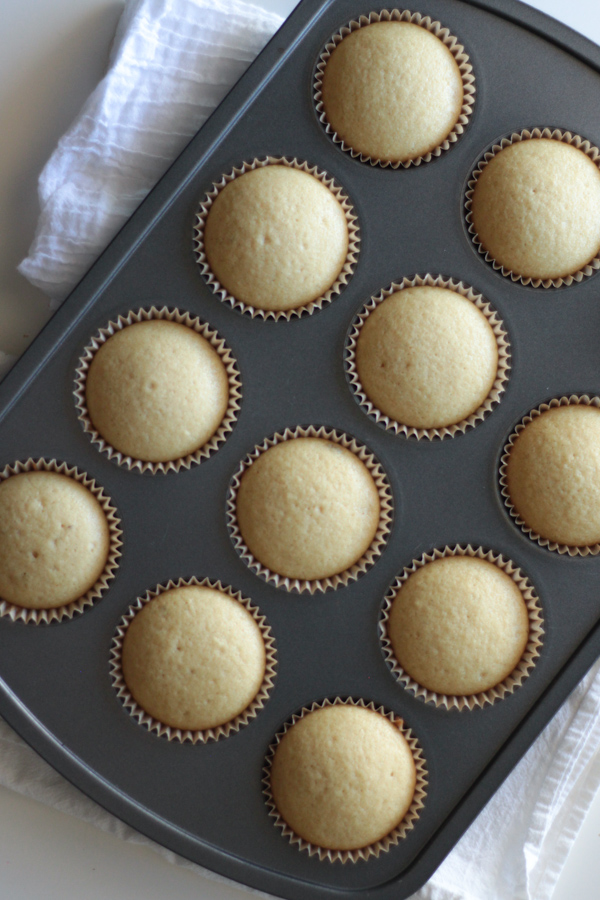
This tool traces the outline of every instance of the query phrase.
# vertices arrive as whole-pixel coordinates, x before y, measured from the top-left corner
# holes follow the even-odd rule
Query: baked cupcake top
[[[355,453],[330,440],[311,437],[296,437],[275,444],[256,458],[243,474],[237,495],[236,508],[237,520],[243,540],[252,554],[263,566],[284,577],[311,580],[331,577],[352,567],[368,550],[377,532],[380,516],[379,494],[373,476]]]
[[[441,144],[453,129],[459,119],[463,102],[463,83],[460,70],[452,53],[442,41],[424,27],[410,22],[386,21],[371,23],[352,32],[337,45],[325,65],[322,83],[322,100],[326,118],[332,128],[348,147],[374,160],[393,162],[403,162],[423,156]]]
[[[424,285],[404,288],[388,296],[365,318],[356,345],[356,370],[364,392],[379,411],[397,422],[410,427],[428,429],[441,428],[464,421],[481,406],[490,393],[498,373],[498,345],[493,329],[483,312],[471,301],[455,291],[441,287]]]
[[[217,195],[209,210],[204,227],[204,248],[208,264],[219,283],[237,300],[257,309],[282,311],[300,308],[323,296],[335,283],[345,264],[349,248],[348,226],[344,210],[333,192],[317,178],[305,171],[289,166],[272,164],[249,170],[231,180]]]
[[[476,180],[471,201],[471,220],[476,239],[498,265],[515,274],[526,278],[546,280],[562,278],[576,273],[589,263],[600,251],[600,169],[582,150],[570,144],[550,138],[533,138],[514,142],[499,150],[482,169]]]
[[[271,769],[270,784],[274,803],[281,817],[295,833],[313,845],[334,850],[350,850],[366,847],[379,841],[399,825],[411,806],[416,784],[415,764],[411,750],[400,729],[379,712],[360,707],[340,704],[317,709],[305,714],[286,731],[275,751]]]
[[[227,593],[214,588],[190,585],[164,591],[144,605],[131,621],[124,637],[122,652],[123,678],[134,700],[153,718],[166,725],[184,730],[199,731],[225,724],[241,714],[254,700],[263,682],[266,661],[265,644],[256,620],[243,604]]]
[[[580,404],[551,408],[535,417],[521,430],[509,449],[506,467],[506,492],[514,510],[527,527],[537,535],[551,542],[574,547],[584,547],[600,543],[600,409],[594,406]]]
[[[13,475],[0,483],[0,598],[20,607],[30,609],[51,609],[64,606],[84,596],[98,581],[107,563],[110,544],[109,524],[101,505],[91,491],[73,478],[55,472],[33,471]]]
[[[529,614],[523,594],[510,576],[495,564],[479,558],[454,555],[434,560],[416,569],[400,587],[390,609],[387,625],[387,632],[395,657],[402,668],[418,684],[438,694],[464,696],[483,692],[497,685],[511,674],[523,656],[529,637]]]
[[[93,426],[104,440],[122,454],[140,460],[158,463],[182,458],[201,448],[219,428],[228,406],[229,390],[227,371],[217,352],[207,339],[190,327],[165,319],[151,319],[128,325],[111,335],[94,355],[87,374],[85,393],[87,409]]]

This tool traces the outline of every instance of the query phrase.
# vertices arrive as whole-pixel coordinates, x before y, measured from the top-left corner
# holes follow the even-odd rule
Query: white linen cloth
[[[127,5],[116,34],[108,72],[58,146],[39,178],[41,216],[30,253],[18,269],[49,296],[54,306],[62,301],[279,25],[280,18],[237,0],[132,0]],[[575,691],[429,882],[415,897],[429,900],[549,900],[569,850],[600,781],[600,671],[597,665]],[[58,775],[0,719],[0,783],[91,822],[128,840],[152,843],[101,809]],[[163,848],[151,845],[174,862],[192,866]]]

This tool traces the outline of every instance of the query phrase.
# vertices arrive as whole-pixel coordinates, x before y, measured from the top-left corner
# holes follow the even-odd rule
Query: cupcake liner
[[[350,22],[330,37],[319,57],[315,71],[313,87],[313,93],[316,112],[326,132],[341,149],[362,162],[372,166],[389,167],[395,169],[421,165],[440,155],[456,142],[465,129],[473,110],[476,88],[469,57],[456,37],[438,21],[407,10],[393,9],[370,13]],[[460,114],[454,128],[437,147],[425,154],[410,160],[393,162],[371,157],[355,150],[342,139],[328,122],[322,99],[322,83],[327,61],[339,43],[352,32],[370,24],[389,21],[408,22],[424,28],[440,39],[452,54],[458,66],[462,78],[463,88],[463,102]]]
[[[327,860],[331,862],[356,862],[379,856],[397,844],[413,829],[424,805],[428,780],[428,774],[421,747],[410,729],[405,725],[404,721],[393,712],[372,702],[358,699],[336,697],[334,700],[326,699],[303,708],[289,719],[275,736],[268,749],[264,767],[262,784],[269,815],[285,837],[301,851],[307,851],[310,856],[318,855],[319,860]],[[332,850],[310,843],[295,833],[280,815],[274,801],[271,788],[271,769],[277,747],[286,733],[293,725],[307,714],[319,709],[338,705],[353,706],[371,710],[381,714],[399,729],[411,749],[416,770],[416,783],[412,803],[400,824],[382,839],[368,846],[354,850]]]
[[[99,451],[118,464],[132,471],[156,473],[178,472],[182,469],[187,469],[214,454],[231,433],[239,412],[241,397],[241,381],[236,361],[230,349],[217,332],[199,319],[179,310],[153,307],[130,312],[125,316],[119,315],[115,321],[110,321],[107,326],[100,329],[85,348],[76,371],[74,396],[79,419],[85,432]],[[229,386],[229,400],[224,416],[217,430],[207,442],[192,453],[178,459],[157,463],[134,458],[119,451],[103,438],[91,421],[86,400],[86,382],[89,369],[96,352],[112,335],[130,325],[153,319],[162,319],[188,326],[206,339],[217,352],[225,368]]]
[[[105,568],[96,582],[83,596],[67,604],[53,608],[39,609],[20,607],[0,598],[0,615],[16,621],[35,624],[57,622],[72,618],[94,604],[109,587],[118,567],[118,561],[121,555],[122,535],[121,522],[111,500],[93,478],[67,463],[50,460],[30,458],[23,462],[18,461],[11,465],[6,465],[0,473],[0,483],[12,476],[27,472],[39,471],[52,472],[70,477],[88,489],[100,504],[105,514],[109,530],[109,548]]]
[[[194,227],[194,255],[207,284],[220,299],[232,307],[254,318],[286,320],[311,314],[320,309],[334,299],[348,282],[354,271],[359,253],[360,235],[357,217],[352,204],[346,192],[325,171],[295,158],[277,157],[268,156],[264,158],[242,163],[241,167],[234,167],[230,173],[224,175],[207,193],[199,208]],[[345,263],[335,282],[322,296],[303,306],[287,310],[266,310],[254,307],[236,298],[222,286],[210,268],[204,249],[204,234],[205,224],[211,207],[220,191],[237,177],[255,169],[269,165],[280,165],[300,170],[314,176],[331,191],[338,201],[345,215],[348,232],[348,250]]]
[[[193,577],[188,579],[169,580],[166,584],[160,585],[137,598],[120,620],[110,649],[110,676],[118,697],[125,709],[138,723],[157,735],[171,741],[198,743],[207,743],[225,738],[250,723],[264,707],[274,686],[277,660],[275,641],[265,617],[250,600],[220,581],[213,582],[207,578],[200,580]],[[256,696],[242,712],[226,723],[205,730],[193,730],[176,728],[163,723],[146,712],[133,698],[123,677],[122,664],[122,647],[127,628],[135,616],[145,605],[164,592],[186,586],[208,587],[225,593],[240,603],[252,616],[259,628],[264,642],[266,658],[263,682]]]
[[[543,279],[520,275],[498,263],[480,242],[472,220],[472,199],[479,176],[494,156],[499,152],[514,143],[539,138],[550,139],[569,144],[582,151],[595,163],[600,167],[600,150],[587,140],[570,132],[558,129],[542,128],[535,128],[531,130],[526,129],[518,133],[513,133],[492,146],[490,150],[486,151],[471,175],[465,196],[466,220],[468,231],[477,250],[494,269],[513,281],[535,288],[557,288],[570,285],[594,274],[600,267],[600,253],[581,269],[567,276],[550,279]]]
[[[579,556],[596,556],[600,551],[600,543],[586,546],[576,546],[561,544],[549,540],[541,536],[531,528],[521,519],[512,503],[508,489],[507,478],[507,467],[511,449],[517,438],[524,428],[543,413],[554,408],[572,405],[586,405],[600,408],[600,397],[583,394],[566,396],[554,398],[532,410],[523,418],[510,435],[506,443],[502,454],[499,472],[501,494],[509,513],[524,534],[544,548],[562,555],[567,554],[572,557]]]
[[[385,546],[391,527],[393,509],[391,491],[387,477],[381,465],[367,448],[348,435],[322,426],[299,427],[292,429],[288,428],[264,440],[262,444],[256,446],[240,464],[231,481],[227,501],[227,525],[234,547],[247,566],[267,583],[291,592],[314,594],[319,591],[334,590],[355,580],[373,565]],[[245,543],[237,522],[237,495],[244,472],[262,453],[281,442],[300,437],[316,437],[335,442],[354,453],[365,465],[372,476],[379,494],[380,510],[379,525],[371,545],[363,556],[350,568],[338,574],[326,578],[310,580],[291,578],[279,575],[263,565],[255,558]]]
[[[447,709],[472,710],[500,700],[520,686],[530,673],[540,652],[544,632],[542,615],[538,597],[533,586],[526,575],[510,560],[497,553],[477,547],[456,545],[434,550],[413,561],[394,581],[386,593],[379,623],[380,640],[386,661],[393,674],[403,687],[425,702]],[[393,601],[402,586],[414,572],[431,562],[445,557],[458,555],[481,559],[492,563],[510,576],[520,590],[527,607],[529,619],[529,638],[521,659],[513,671],[501,682],[488,690],[470,695],[447,695],[432,691],[414,681],[397,660],[387,633],[387,625]]]
[[[393,674],[404,688],[426,703],[432,703],[438,707],[442,706],[446,709],[471,710],[493,704],[520,687],[534,666],[542,645],[543,619],[538,597],[533,586],[524,572],[509,559],[505,559],[501,554],[468,544],[464,547],[457,544],[453,547],[447,546],[440,550],[436,549],[414,560],[392,583],[385,597],[379,622],[379,635],[385,659]],[[520,661],[510,674],[502,681],[486,691],[465,695],[441,694],[424,687],[410,677],[397,660],[387,632],[387,625],[392,605],[399,590],[412,574],[429,563],[447,556],[469,556],[491,562],[512,578],[523,596],[529,617],[529,638]]]
[[[497,312],[483,297],[461,281],[457,282],[440,276],[435,277],[428,274],[410,279],[405,277],[401,282],[395,282],[372,297],[354,318],[346,339],[344,360],[348,382],[358,404],[371,419],[387,430],[412,438],[433,440],[454,437],[458,432],[463,433],[485,419],[500,401],[505,390],[510,370],[510,346],[507,333]],[[441,287],[452,290],[469,300],[485,315],[495,335],[498,352],[498,365],[496,378],[486,399],[471,415],[455,424],[438,428],[418,428],[401,423],[381,412],[363,391],[356,364],[356,349],[361,330],[368,316],[389,296],[403,289],[417,286]]]

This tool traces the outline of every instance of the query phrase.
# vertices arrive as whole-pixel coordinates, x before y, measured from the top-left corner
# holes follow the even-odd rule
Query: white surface
[[[20,352],[45,320],[46,306],[42,296],[15,273],[15,266],[26,253],[37,215],[35,176],[62,133],[102,73],[120,6],[118,2],[103,0],[0,0],[0,122],[3,136],[0,159],[0,350]],[[213,900],[231,900],[245,896],[241,891],[213,883],[194,872],[173,867],[151,851],[128,844],[69,817],[2,789],[0,793],[0,900],[68,900],[72,897],[88,900],[112,895],[124,900],[136,898],[185,900],[193,896]],[[598,887],[600,876],[600,794],[593,805],[552,900],[592,900],[600,894]],[[595,0],[571,0],[568,6],[558,0],[540,0],[534,5],[572,25],[600,43],[600,7]],[[263,5],[283,14],[294,5],[287,0],[262,0]]]

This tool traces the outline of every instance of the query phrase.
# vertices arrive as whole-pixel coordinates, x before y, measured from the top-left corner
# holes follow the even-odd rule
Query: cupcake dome
[[[600,543],[600,408],[583,404],[572,404],[548,409],[532,419],[520,432],[509,449],[506,464],[506,492],[508,501],[527,528],[542,538],[560,545],[582,548]]]
[[[471,301],[455,291],[437,286],[424,285],[405,288],[387,297],[365,318],[356,345],[356,367],[359,380],[367,397],[380,412],[402,425],[425,429],[443,428],[464,421],[481,406],[489,395],[498,373],[498,345],[493,329],[483,312]]]
[[[243,540],[253,556],[264,566],[283,577],[311,580],[327,578],[350,569],[369,549],[378,529],[380,517],[379,495],[373,476],[355,453],[332,441],[311,437],[295,437],[278,443],[262,453],[244,472],[237,494],[236,507],[237,520]]]
[[[134,700],[157,721],[174,728],[195,731],[213,728],[233,720],[251,704],[263,683],[266,663],[265,645],[258,623],[244,605],[227,593],[214,588],[192,585],[164,591],[144,605],[131,621],[124,637],[122,652],[123,678]]]
[[[424,27],[411,22],[381,21],[371,23],[352,32],[337,45],[325,65],[322,83],[322,102],[327,122],[349,148],[373,160],[397,163],[416,159],[435,149],[446,139],[459,120],[463,102],[463,83],[461,73],[452,53],[442,41]]]
[[[271,768],[270,785],[274,803],[280,816],[297,835],[315,846],[335,850],[351,850],[366,847],[381,840],[398,826],[411,806],[416,784],[416,770],[412,752],[399,728],[379,712],[359,707],[341,704],[317,709],[305,714],[289,728],[276,748]]]
[[[511,674],[523,656],[529,637],[529,619],[527,605],[519,588],[508,574],[493,563],[474,557],[451,555],[429,562],[415,570],[401,586],[392,602],[387,624],[387,634],[395,657],[402,668],[416,683],[433,692],[449,696],[466,696],[483,692],[497,685]]]
[[[209,268],[222,287],[237,300],[251,307],[262,310],[285,311],[303,307],[320,298],[334,285],[346,262],[349,244],[348,227],[345,212],[335,195],[322,181],[305,171],[289,166],[272,164],[249,170],[230,181],[217,195],[209,210],[204,227],[204,248]]]
[[[572,145],[555,139],[541,137],[517,141],[506,146],[493,156],[477,177],[471,200],[471,221],[475,239],[497,265],[518,276],[531,279],[550,280],[568,277],[584,268],[600,252],[600,169],[583,151]]]
[[[164,319],[151,319],[128,325],[108,338],[95,354],[88,370],[85,391],[86,405],[93,426],[107,443],[117,451],[134,459],[157,463],[183,458],[204,446],[219,428],[229,403],[229,388],[227,372],[217,352],[206,338],[188,326]]]
[[[106,566],[110,545],[109,525],[101,505],[91,491],[71,477],[54,472],[32,471],[13,475],[0,483],[0,598],[20,607],[30,609],[51,609],[61,607],[81,598],[96,584]]]

